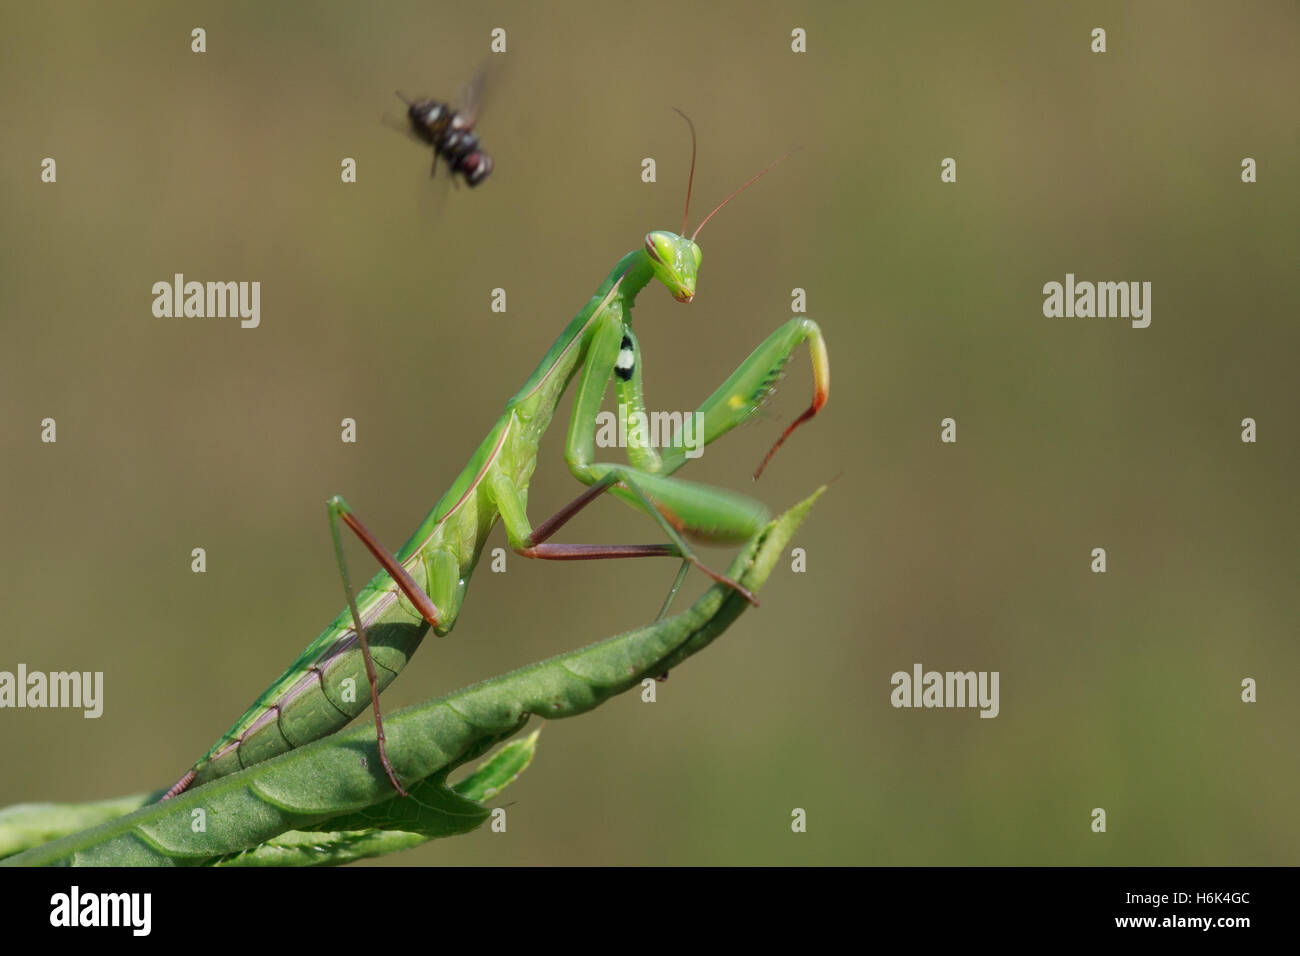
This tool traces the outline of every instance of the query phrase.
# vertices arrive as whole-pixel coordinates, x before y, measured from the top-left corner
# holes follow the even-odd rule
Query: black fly
[[[433,147],[434,153],[433,169],[435,176],[439,157],[446,160],[453,176],[460,175],[468,186],[473,187],[484,181],[492,172],[494,165],[493,158],[481,149],[477,134],[473,130],[477,120],[485,72],[481,70],[466,90],[463,107],[458,109],[446,103],[429,99],[410,101],[398,93],[408,107],[408,117],[413,133],[423,142]]]

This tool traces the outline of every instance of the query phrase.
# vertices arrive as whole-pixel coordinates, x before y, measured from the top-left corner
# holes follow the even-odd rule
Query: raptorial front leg
[[[777,451],[795,429],[816,415],[827,402],[829,394],[829,361],[826,343],[817,324],[811,319],[796,317],[783,324],[756,348],[699,408],[702,418],[702,444],[707,445],[750,418],[765,404],[779,383],[788,362],[799,345],[806,341],[809,346],[814,382],[814,395],[808,408],[786,428],[770,449],[754,473],[755,480],[759,477]],[[687,461],[681,441],[674,441],[663,454],[663,472],[670,475]]]
[[[566,460],[573,474],[586,483],[608,486],[611,494],[657,518],[676,544],[684,536],[723,544],[744,540],[766,521],[767,509],[752,499],[724,490],[669,477],[694,454],[752,416],[768,400],[795,349],[805,341],[809,344],[814,380],[814,395],[809,407],[780,436],[755,472],[756,479],[785,440],[799,425],[816,415],[825,404],[829,393],[829,364],[826,344],[817,323],[805,318],[792,318],[765,339],[700,407],[689,424],[700,423],[691,443],[686,442],[687,421],[667,445],[656,452],[647,437],[627,428],[629,466],[595,461],[595,426],[605,390],[613,378],[621,414],[642,416],[641,421],[649,421],[644,395],[641,352],[636,337],[618,318],[597,331],[579,382],[566,447]],[[703,568],[686,547],[682,556]]]

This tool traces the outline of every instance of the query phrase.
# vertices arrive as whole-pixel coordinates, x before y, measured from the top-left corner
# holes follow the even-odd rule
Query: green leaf
[[[220,866],[305,866],[334,865],[414,847],[435,838],[457,835],[475,829],[489,814],[480,804],[512,783],[531,762],[540,730],[525,738],[507,744],[451,790],[442,785],[443,773],[412,788],[408,799],[398,796],[354,814],[352,818],[330,820],[330,832],[288,831],[255,848],[231,855],[213,863]]]
[[[456,788],[446,787],[447,774],[517,733],[532,715],[551,720],[580,714],[695,654],[717,638],[749,605],[730,587],[715,584],[689,610],[646,627],[529,666],[389,716],[385,721],[388,755],[400,780],[416,782],[409,798],[396,797],[380,765],[372,727],[336,734],[121,817],[0,861],[0,865],[186,865],[294,862],[343,862],[475,828],[489,815],[480,802],[528,765],[535,737],[490,759]],[[761,589],[788,541],[824,488],[767,525],[740,551],[728,574],[753,592]]]
[[[491,799],[512,782],[531,764],[540,732],[540,728],[527,737],[520,740],[510,742],[463,780],[451,788],[466,799],[481,802]]]
[[[97,802],[72,804],[44,803],[18,804],[0,810],[0,860],[31,848],[125,815],[158,799],[163,791],[156,791]]]

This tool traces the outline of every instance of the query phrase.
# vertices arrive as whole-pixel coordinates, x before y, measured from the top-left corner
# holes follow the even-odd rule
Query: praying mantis
[[[627,463],[596,461],[594,436],[597,414],[612,379],[618,403],[645,416],[640,347],[630,321],[636,296],[655,279],[681,304],[692,301],[703,254],[695,238],[717,212],[777,164],[769,165],[729,195],[686,237],[695,162],[695,125],[682,114],[691,128],[692,157],[681,233],[650,231],[641,247],[622,257],[588,302],[561,333],[446,492],[395,555],[382,546],[339,495],[327,501],[332,540],[347,601],[344,609],[162,799],[326,736],[352,720],[367,704],[356,692],[363,676],[369,688],[381,764],[395,790],[407,796],[388,759],[378,698],[431,628],[441,637],[454,628],[471,575],[498,517],[516,555],[553,561],[675,556],[683,561],[660,615],[661,620],[691,566],[758,604],[746,587],[704,566],[686,540],[735,545],[752,537],[768,519],[767,509],[758,501],[726,490],[671,477],[689,458],[681,439],[657,450],[635,429],[627,435]],[[809,343],[815,393],[809,407],[784,430],[753,475],[757,479],[789,434],[820,411],[829,396],[829,363],[826,343],[816,322],[796,316],[771,333],[699,407],[703,446],[750,418],[764,404],[798,345]],[[527,516],[527,496],[540,442],[565,391],[578,378],[565,452],[568,469],[588,489],[535,528]],[[651,544],[568,544],[549,541],[570,519],[606,491],[652,517],[669,541]],[[355,596],[342,550],[340,523],[352,529],[382,568]]]

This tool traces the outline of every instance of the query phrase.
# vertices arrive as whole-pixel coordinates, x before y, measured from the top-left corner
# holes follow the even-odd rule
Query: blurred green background
[[[765,418],[716,443],[684,476],[752,491],[777,511],[839,475],[799,536],[809,571],[777,570],[758,608],[661,686],[654,706],[629,693],[578,719],[546,725],[535,764],[509,792],[508,833],[478,832],[392,858],[396,863],[1289,864],[1300,862],[1295,508],[1300,12],[1294,3],[990,4],[492,4],[6,4],[0,42],[4,129],[0,278],[4,631],[0,669],[103,670],[106,712],[0,710],[0,802],[95,799],[172,783],[342,606],[323,501],[340,492],[392,548],[415,527],[574,312],[647,229],[679,227],[690,147],[673,105],[689,112],[701,133],[692,223],[745,178],[793,146],[802,148],[708,225],[698,298],[686,308],[650,287],[635,312],[651,407],[691,409],[790,311],[790,289],[802,286],[830,344],[834,383],[826,412],[794,437],[756,487],[748,476],[771,440],[806,403],[812,380],[802,351]],[[547,564],[512,558],[504,575],[479,567],[456,631],[426,645],[383,700],[391,710],[649,621],[675,570],[669,563]],[[452,98],[488,54],[489,30],[501,26],[510,46],[478,128],[498,169],[477,191],[428,180],[429,153],[383,125],[403,110],[392,92]],[[235,320],[153,318],[151,285],[178,272],[190,279],[262,282],[262,327],[243,331]],[[889,675],[912,667],[1001,672],[1001,714],[891,708]],[[1152,281],[1153,324],[1043,317],[1042,285],[1077,278]],[[544,446],[529,500],[536,519],[577,493],[562,456],[567,400]],[[611,500],[582,515],[570,540],[647,539],[646,520]],[[1091,548],[1107,548],[1109,573],[1089,573]],[[339,183],[342,158],[358,160],[359,184]],[[1259,680],[1259,703],[1238,701],[1243,677]],[[341,418],[359,421],[359,443],[339,442]],[[38,181],[43,157],[58,160],[58,185]],[[1109,53],[1088,52],[1094,26],[1107,28]],[[939,421],[956,418],[959,443],[940,444]],[[1091,808],[1108,810],[1108,834],[1090,833]],[[192,27],[207,28],[208,53],[189,52]],[[939,183],[942,158],[958,160],[958,183]],[[57,418],[58,444],[38,440],[43,417]],[[1240,182],[1242,157],[1258,160],[1259,183]],[[208,573],[190,573],[190,550],[207,548]],[[791,808],[807,809],[808,833],[790,833]],[[808,53],[789,52],[793,27],[808,30]],[[1245,416],[1258,420],[1259,443],[1239,441]],[[488,310],[496,286],[508,290],[508,313]],[[658,183],[639,180],[645,156],[658,160]]]

